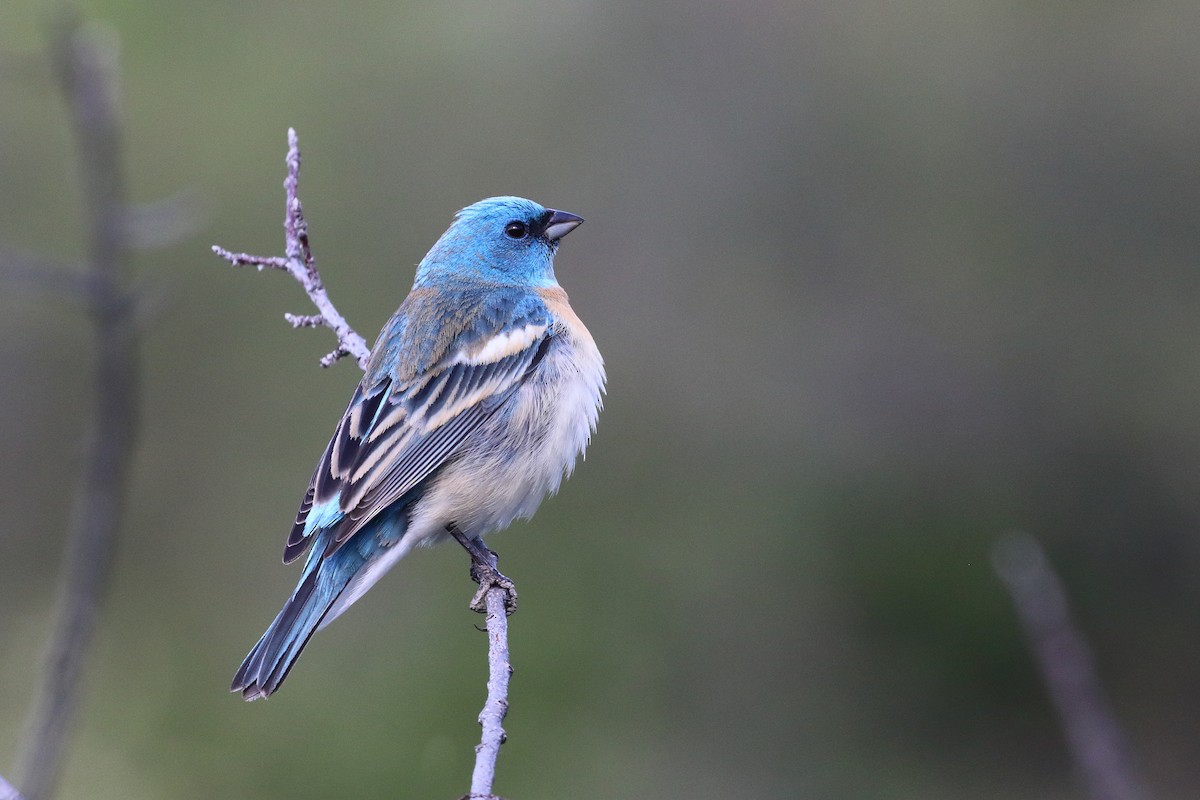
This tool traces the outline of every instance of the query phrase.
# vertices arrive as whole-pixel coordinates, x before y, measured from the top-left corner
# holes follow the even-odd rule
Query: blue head
[[[584,221],[576,215],[547,208],[524,198],[503,196],[482,200],[459,211],[454,222],[436,243],[418,266],[415,285],[420,286],[435,281],[481,280],[502,285],[535,286],[550,286],[556,283],[553,271],[553,257],[560,239]]]

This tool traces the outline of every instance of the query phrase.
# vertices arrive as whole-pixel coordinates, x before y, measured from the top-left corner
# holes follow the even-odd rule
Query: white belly
[[[584,339],[565,339],[551,347],[535,372],[496,415],[472,434],[413,510],[407,537],[415,537],[421,545],[443,538],[445,526],[452,522],[471,537],[506,527],[515,519],[530,517],[547,495],[557,491],[563,479],[571,474],[577,457],[583,453],[596,425],[605,375],[599,353],[589,336]]]
[[[481,536],[508,526],[514,519],[531,517],[546,496],[557,491],[563,479],[569,476],[593,433],[601,406],[605,376],[602,359],[590,336],[580,324],[573,336],[569,328],[550,348],[531,377],[494,417],[470,435],[411,510],[406,532],[400,541],[368,563],[340,596],[320,627],[327,625],[373,585],[387,571],[415,546],[429,545],[449,537],[445,526],[454,522],[467,536]]]

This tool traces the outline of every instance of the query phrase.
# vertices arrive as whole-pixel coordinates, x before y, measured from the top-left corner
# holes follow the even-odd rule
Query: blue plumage
[[[379,334],[365,373],[314,473],[285,547],[285,563],[307,555],[298,587],[239,669],[231,688],[247,699],[266,697],[279,687],[312,634],[343,612],[411,548],[442,540],[450,524],[472,539],[532,515],[545,496],[556,491],[595,429],[605,377],[601,355],[554,278],[553,259],[560,240],[583,220],[514,196],[484,200],[463,210],[419,265],[411,293]]]

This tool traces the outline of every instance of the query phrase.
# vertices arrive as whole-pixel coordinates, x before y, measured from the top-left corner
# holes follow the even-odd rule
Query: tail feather
[[[250,700],[267,697],[279,688],[303,649],[345,587],[348,579],[322,580],[322,573],[329,572],[315,565],[306,574],[274,621],[247,656],[233,679],[230,691],[242,693],[243,699]]]
[[[249,653],[233,679],[231,691],[241,693],[246,701],[267,697],[278,689],[314,633],[339,615],[414,546],[406,536],[407,516],[403,505],[393,511],[379,516],[337,551],[325,556],[325,543],[319,537],[310,551],[300,582],[274,621]]]

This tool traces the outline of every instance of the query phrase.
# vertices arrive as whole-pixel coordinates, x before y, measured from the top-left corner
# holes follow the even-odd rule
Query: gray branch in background
[[[1105,696],[1089,646],[1070,618],[1068,599],[1061,582],[1053,570],[1040,544],[1030,535],[1015,532],[998,541],[992,551],[993,568],[1008,591],[1065,735],[1069,749],[1092,800],[1140,800],[1145,794],[1129,762],[1125,738]]]
[[[366,341],[351,328],[329,299],[312,255],[298,190],[301,159],[297,135],[294,129],[288,129],[287,176],[284,182],[286,207],[285,222],[285,257],[252,255],[245,253],[235,253],[214,245],[212,251],[234,266],[254,266],[260,271],[267,268],[287,271],[299,282],[319,312],[315,315],[286,314],[285,319],[295,327],[328,327],[335,333],[339,346],[320,361],[326,368],[345,356],[353,356],[364,371],[371,353]],[[486,594],[489,672],[486,702],[478,718],[482,729],[481,743],[476,747],[476,760],[469,794],[461,799],[484,800],[497,797],[491,793],[500,746],[505,738],[502,722],[508,710],[507,692],[511,670],[507,637],[506,591],[494,586]]]
[[[62,769],[65,747],[81,694],[86,657],[95,632],[111,570],[135,436],[135,422],[138,411],[138,371],[134,297],[127,287],[128,248],[119,115],[116,37],[82,27],[73,17],[58,24],[52,43],[54,65],[64,94],[77,147],[87,234],[86,305],[94,326],[96,363],[89,438],[81,482],[74,499],[58,598],[56,626],[49,648],[43,684],[31,715],[21,775],[26,800],[47,800],[53,795]]]
[[[25,289],[35,290],[54,298],[77,302],[85,306],[89,305],[94,292],[92,277],[84,268],[75,264],[70,264],[34,253],[0,250],[0,282],[11,291]]]

